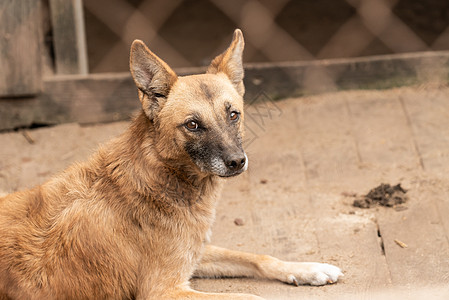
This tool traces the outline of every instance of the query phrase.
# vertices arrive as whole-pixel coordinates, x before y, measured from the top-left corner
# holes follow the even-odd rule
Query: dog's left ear
[[[207,73],[215,74],[220,72],[225,74],[230,80],[237,91],[242,97],[245,91],[243,82],[244,72],[242,60],[242,56],[244,47],[244,40],[242,32],[240,29],[236,29],[234,32],[232,41],[230,45],[227,50],[215,58],[207,69]]]
[[[142,107],[148,117],[152,119],[155,117],[162,107],[169,93],[171,88],[177,79],[176,73],[161,59],[148,49],[144,43],[139,40],[135,40],[131,46],[130,59],[130,70],[135,83],[139,90],[139,97],[142,104]]]

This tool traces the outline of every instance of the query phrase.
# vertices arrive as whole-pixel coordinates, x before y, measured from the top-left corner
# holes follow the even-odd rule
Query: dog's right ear
[[[172,86],[177,81],[177,76],[173,70],[163,61],[147,48],[145,44],[139,40],[135,40],[132,44],[130,54],[130,70],[135,83],[139,90],[139,98],[141,102],[143,110],[150,119],[154,118],[163,106]]]

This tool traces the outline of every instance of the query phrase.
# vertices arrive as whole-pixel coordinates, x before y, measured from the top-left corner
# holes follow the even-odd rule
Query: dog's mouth
[[[245,171],[239,171],[241,172],[232,173],[234,174],[219,175],[218,176],[222,178],[229,178],[237,176],[244,172]]]
[[[237,159],[233,161],[230,163],[226,163],[222,159],[219,164],[213,162],[212,165],[212,172],[219,176],[220,177],[225,178],[234,177],[244,172],[248,169],[248,158],[245,152],[244,154],[244,158]]]
[[[242,173],[244,172],[239,172],[241,173],[230,174],[232,175],[218,175],[219,177],[224,178],[228,178],[235,177],[241,174]]]

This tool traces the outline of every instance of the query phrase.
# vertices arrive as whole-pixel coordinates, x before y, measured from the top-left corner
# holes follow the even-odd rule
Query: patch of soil
[[[379,205],[389,207],[394,207],[401,204],[405,203],[408,199],[406,195],[406,190],[402,188],[400,184],[393,186],[383,183],[377,187],[370,190],[368,194],[354,200],[353,206],[361,208],[369,208],[373,206]]]

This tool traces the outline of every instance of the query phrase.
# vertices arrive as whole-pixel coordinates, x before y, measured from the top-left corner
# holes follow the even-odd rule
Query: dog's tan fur
[[[191,290],[188,283],[191,276],[247,276],[277,279],[288,283],[321,284],[338,280],[339,269],[324,264],[283,262],[272,257],[237,252],[206,245],[215,214],[215,208],[224,179],[220,178],[224,171],[214,166],[211,171],[201,163],[194,163],[182,146],[195,136],[180,125],[192,111],[199,113],[211,131],[216,131],[224,145],[230,145],[231,152],[241,151],[240,140],[234,138],[227,128],[234,128],[239,136],[243,133],[243,70],[241,60],[244,42],[240,31],[236,30],[231,46],[213,61],[206,74],[178,78],[171,68],[138,41],[134,42],[131,51],[131,71],[139,91],[142,110],[125,133],[102,147],[86,162],[71,166],[63,173],[40,186],[0,198],[0,299],[243,299],[257,297],[243,294],[208,294]],[[241,121],[227,127],[224,105],[241,112]]]

